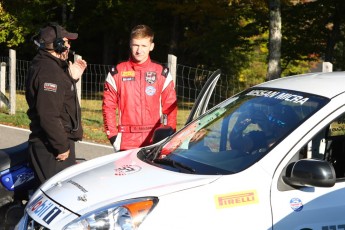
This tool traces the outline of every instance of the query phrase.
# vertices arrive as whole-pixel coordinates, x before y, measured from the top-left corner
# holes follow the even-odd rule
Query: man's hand
[[[69,63],[69,67],[70,75],[71,75],[73,79],[78,80],[82,75],[87,66],[87,65],[86,61],[82,59],[77,59],[73,64],[70,60]]]
[[[57,155],[56,160],[61,161],[62,161],[66,160],[69,156],[70,150],[67,151],[63,153],[58,154],[58,157]]]

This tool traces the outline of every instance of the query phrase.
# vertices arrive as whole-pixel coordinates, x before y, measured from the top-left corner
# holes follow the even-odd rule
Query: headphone
[[[67,50],[68,49],[65,45],[65,42],[61,36],[61,30],[59,26],[55,23],[49,23],[48,26],[50,26],[54,28],[56,34],[56,38],[53,42],[53,48],[55,52],[60,53],[61,53]]]
[[[65,42],[61,36],[61,30],[57,23],[49,23],[45,26],[49,26],[53,28],[55,32],[56,36],[52,44],[52,48],[48,46],[50,46],[51,45],[46,45],[44,41],[41,40],[37,41],[38,37],[39,37],[39,33],[33,36],[32,39],[37,46],[41,49],[48,50],[53,50],[58,53],[62,53],[68,49],[69,48],[65,46]]]

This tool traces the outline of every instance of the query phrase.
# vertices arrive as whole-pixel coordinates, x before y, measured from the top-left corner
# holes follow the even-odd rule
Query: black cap
[[[45,44],[53,43],[55,39],[56,39],[58,35],[56,34],[60,33],[60,37],[62,38],[66,38],[70,40],[74,40],[78,38],[78,34],[69,32],[64,28],[59,25],[48,25],[40,30],[38,37],[40,43],[47,43]]]

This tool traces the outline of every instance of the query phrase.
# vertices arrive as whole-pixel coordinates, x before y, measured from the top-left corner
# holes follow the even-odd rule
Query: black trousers
[[[33,169],[38,180],[41,184],[56,174],[66,168],[75,164],[76,163],[75,150],[75,141],[70,140],[70,150],[69,157],[64,161],[60,161],[56,160],[57,154],[53,153],[52,149],[47,141],[37,140],[33,142],[29,142],[29,164]]]

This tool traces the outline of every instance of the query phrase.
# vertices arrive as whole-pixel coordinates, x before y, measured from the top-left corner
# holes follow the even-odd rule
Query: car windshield
[[[211,175],[237,173],[249,167],[259,160],[287,136],[291,132],[297,128],[300,124],[326,104],[329,100],[319,96],[290,91],[259,89],[250,89],[223,102],[195,120],[182,129],[176,134],[160,148],[160,154],[158,158],[162,163],[162,159],[167,159],[170,164],[164,165],[177,166],[176,162],[180,165],[190,168],[192,173]]]

